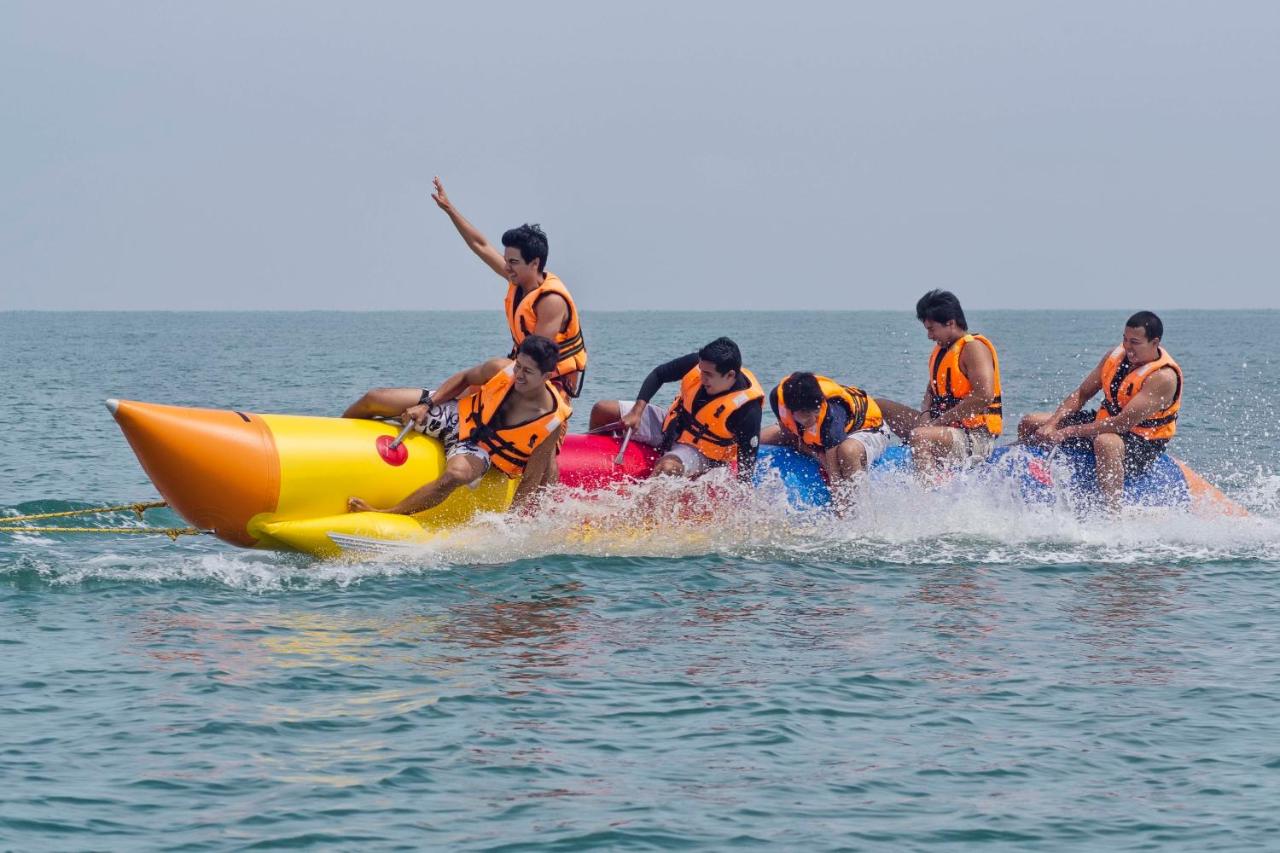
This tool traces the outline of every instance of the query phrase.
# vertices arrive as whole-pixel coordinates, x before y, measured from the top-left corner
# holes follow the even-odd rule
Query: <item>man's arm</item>
[[[535,507],[537,494],[540,490],[541,482],[541,477],[523,477],[517,487],[511,506],[512,510],[522,514],[529,514]],[[545,471],[555,454],[557,442],[556,435],[551,435],[536,448],[530,456],[525,470]]]
[[[565,328],[568,320],[569,311],[567,303],[559,294],[551,293],[540,298],[534,305],[534,310],[536,319],[534,333],[554,341],[556,336]]]
[[[960,368],[969,381],[972,393],[935,419],[936,424],[950,426],[959,425],[963,420],[983,413],[993,403],[995,396],[994,361],[989,349],[984,344],[965,345],[960,358]]]
[[[629,412],[622,415],[621,422],[627,429],[634,429],[639,423],[641,415],[656,392],[666,383],[679,380],[698,364],[699,358],[696,352],[667,362],[653,369],[646,377],[637,396],[635,404]]]
[[[448,216],[468,247],[483,261],[499,275],[506,279],[508,272],[504,255],[489,243],[481,232],[460,214],[449,199],[439,178],[435,177],[433,181],[435,189],[431,197]]]
[[[763,409],[763,400],[758,399],[746,404],[727,419],[726,424],[734,438],[737,446],[737,478],[741,481],[748,483],[752,482],[758,455],[759,436]]]
[[[1092,423],[1068,427],[1055,433],[1062,438],[1090,438],[1103,433],[1128,433],[1134,426],[1170,405],[1177,388],[1177,374],[1170,368],[1163,368],[1149,377],[1138,392],[1118,415],[1101,419]]]
[[[411,419],[421,425],[425,422],[429,414],[429,404],[436,405],[456,399],[469,387],[482,385],[510,364],[512,360],[505,358],[494,358],[457,373],[444,380],[430,395],[429,403],[420,403],[409,408],[401,415],[401,422],[406,423]]]
[[[1049,440],[1051,435],[1057,431],[1057,424],[1067,415],[1080,410],[1087,402],[1101,390],[1101,374],[1102,366],[1105,361],[1105,357],[1084,379],[1079,386],[1066,397],[1036,434],[1042,440]]]

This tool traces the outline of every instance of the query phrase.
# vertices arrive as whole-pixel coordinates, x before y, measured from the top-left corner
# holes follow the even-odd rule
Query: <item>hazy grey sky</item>
[[[551,263],[587,310],[657,308],[909,308],[923,289],[945,285],[972,307],[1280,307],[1280,4],[1272,2],[701,3],[77,3],[0,1],[0,308],[311,308],[362,309],[493,308],[503,287],[467,250],[428,196],[431,175],[440,174],[458,207],[494,240],[512,224],[540,221],[550,234]]]

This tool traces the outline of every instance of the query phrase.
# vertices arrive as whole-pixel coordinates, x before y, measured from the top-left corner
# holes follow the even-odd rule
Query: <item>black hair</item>
[[[793,411],[815,411],[819,409],[823,401],[823,395],[819,384],[815,375],[808,372],[798,372],[790,375],[783,383],[782,392],[783,401],[788,408]]]
[[[529,335],[521,343],[518,348],[518,353],[530,357],[542,372],[546,373],[554,371],[559,360],[558,348],[550,339],[537,335]]]
[[[959,328],[967,331],[968,327],[963,310],[957,297],[952,292],[936,289],[928,292],[918,300],[916,307],[916,315],[918,320],[922,322],[929,320],[944,325],[953,319]]]
[[[742,364],[741,354],[738,345],[727,337],[722,336],[714,340],[699,350],[698,359],[713,362],[717,372],[723,375],[731,371],[740,371]]]
[[[538,224],[526,224],[508,230],[502,235],[501,242],[504,248],[514,248],[519,251],[522,259],[526,264],[538,259],[538,272],[544,273],[548,254],[548,242],[547,237]]]
[[[1126,322],[1126,328],[1143,328],[1149,341],[1154,339],[1163,337],[1163,324],[1161,320],[1155,313],[1148,311],[1139,311],[1131,316]]]

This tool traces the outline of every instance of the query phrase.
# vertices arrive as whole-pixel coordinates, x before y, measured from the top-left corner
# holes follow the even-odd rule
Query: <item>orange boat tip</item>
[[[270,429],[261,418],[236,411],[189,408],[113,399],[106,403],[149,478],[173,510],[197,528],[214,531],[222,540],[249,547],[258,544],[247,523],[257,514],[275,511],[281,485],[279,458]]]
[[[120,406],[120,401],[115,398],[109,398],[104,401],[107,408],[112,415],[115,416]]]

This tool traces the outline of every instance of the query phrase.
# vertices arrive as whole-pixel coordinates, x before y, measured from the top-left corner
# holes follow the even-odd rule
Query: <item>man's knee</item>
[[[1025,438],[1040,429],[1048,420],[1051,415],[1047,413],[1041,413],[1037,412],[1028,414],[1022,417],[1018,425],[1018,432],[1020,437]]]
[[[1123,440],[1118,434],[1112,433],[1104,433],[1094,436],[1092,444],[1096,455],[1101,455],[1114,456],[1123,454],[1124,448]]]
[[[933,427],[917,427],[911,430],[908,437],[908,443],[915,449],[920,449],[933,446],[939,442],[938,428]]]
[[[679,476],[683,475],[685,469],[682,461],[677,457],[673,455],[663,455],[655,465],[653,473],[656,475],[675,476]]]
[[[848,439],[837,448],[837,459],[843,472],[850,475],[863,470],[866,466],[866,451],[860,440]]]
[[[461,454],[448,460],[444,470],[437,482],[449,488],[455,488],[478,479],[484,472],[484,465],[478,458],[467,454]]]

